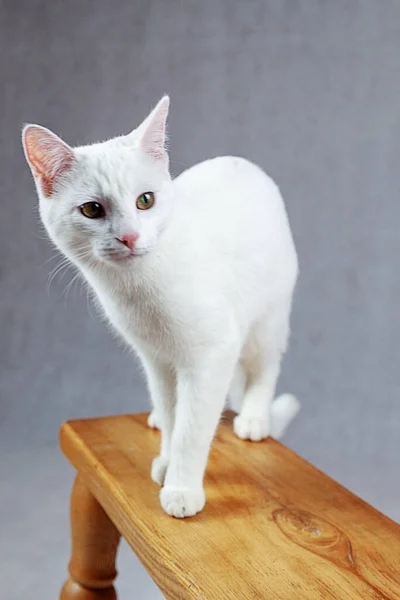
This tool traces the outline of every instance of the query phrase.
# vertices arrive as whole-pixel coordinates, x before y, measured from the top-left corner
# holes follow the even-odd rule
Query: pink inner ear
[[[71,168],[73,164],[74,157],[72,149],[53,133],[43,128],[36,126],[28,126],[24,132],[24,141],[26,156],[34,177],[39,179],[45,196],[49,196],[52,194],[55,181],[60,175]]]
[[[161,159],[165,156],[165,152],[164,139],[162,132],[157,135],[153,135],[151,140],[151,144],[146,148],[146,152],[151,156],[157,160]]]
[[[157,120],[156,122],[151,124],[149,128],[145,133],[142,140],[142,146],[146,153],[154,158],[158,160],[165,157],[165,123]]]
[[[163,98],[154,110],[149,119],[149,122],[141,140],[142,147],[145,152],[157,160],[165,159],[166,155],[166,150],[165,146],[166,138],[166,122],[169,106],[169,98]]]

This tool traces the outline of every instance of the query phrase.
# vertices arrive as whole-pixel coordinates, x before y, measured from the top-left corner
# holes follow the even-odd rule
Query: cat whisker
[[[37,239],[39,239],[43,241],[48,241],[48,237],[47,236],[43,236],[43,237],[37,234],[33,234],[33,238],[34,237]]]
[[[69,259],[63,259],[53,270],[49,275],[46,287],[46,293],[49,294],[51,285],[54,279],[57,275],[61,273],[64,275],[66,272],[71,266]]]
[[[92,311],[93,305],[93,304],[91,301],[91,295],[90,297],[91,291],[89,286],[86,282],[86,301],[87,309],[91,318],[95,318],[95,316]]]
[[[187,163],[179,162],[181,161],[172,160],[171,159],[170,164],[176,164],[184,167],[185,168],[189,168],[189,165]]]
[[[61,296],[62,297],[64,297],[65,303],[66,305],[68,294],[68,293],[71,289],[74,283],[77,284],[79,280],[80,276],[80,272],[77,272],[71,280],[67,285],[64,290]],[[75,293],[76,291],[76,286],[75,288]]]
[[[74,268],[74,266],[68,258],[64,257],[58,265],[53,269],[49,275],[46,287],[46,293],[49,294],[51,285],[54,279],[57,275],[62,274],[62,278],[70,269]],[[91,256],[90,252],[87,248],[76,254],[76,258],[81,259],[90,258]],[[79,273],[74,276],[70,283],[67,286],[62,295],[64,295],[65,291],[69,289],[69,285],[74,281]],[[55,256],[47,260],[46,262],[57,257]]]
[[[57,253],[45,260],[39,267],[40,269],[44,267],[47,264],[53,260],[57,259],[55,258],[60,258],[60,255]]]

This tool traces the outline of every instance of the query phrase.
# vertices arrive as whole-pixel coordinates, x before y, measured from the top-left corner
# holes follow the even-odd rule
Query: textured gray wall
[[[165,91],[172,97],[170,125],[172,164],[175,173],[201,159],[224,153],[241,154],[261,164],[279,183],[285,196],[301,263],[301,275],[295,301],[292,342],[279,388],[295,392],[303,402],[303,412],[286,439],[291,447],[394,518],[400,520],[399,484],[400,374],[398,355],[400,278],[398,272],[400,247],[400,4],[395,0],[268,1],[196,0],[83,0],[18,0],[0,0],[1,87],[0,122],[1,399],[0,412],[3,500],[0,504],[9,525],[9,535],[19,540],[13,523],[40,517],[38,505],[44,506],[53,527],[61,523],[45,491],[37,492],[38,481],[59,481],[58,494],[67,501],[70,473],[65,481],[53,477],[65,466],[56,448],[58,426],[66,418],[145,410],[147,406],[144,384],[132,360],[87,307],[85,294],[73,289],[63,293],[71,275],[56,276],[46,292],[47,275],[58,259],[46,262],[54,254],[38,226],[33,184],[20,147],[19,130],[23,122],[38,122],[52,128],[73,145],[125,132],[137,124]],[[66,537],[63,520],[57,544],[42,548],[43,569]],[[25,559],[16,551],[15,567]]]

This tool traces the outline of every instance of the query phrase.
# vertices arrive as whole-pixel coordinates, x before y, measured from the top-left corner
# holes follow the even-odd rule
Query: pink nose
[[[119,241],[132,250],[134,247],[139,235],[138,233],[130,233],[128,234],[124,234],[121,238],[117,238]]]

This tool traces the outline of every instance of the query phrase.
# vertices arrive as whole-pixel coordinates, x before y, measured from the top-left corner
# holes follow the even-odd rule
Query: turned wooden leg
[[[72,551],[69,566],[70,579],[65,583],[61,593],[60,600],[118,600],[113,582],[117,574],[115,567],[115,560],[120,537],[119,533],[103,509],[91,493],[83,481],[82,477],[78,474],[75,481],[71,498],[71,519]]]

